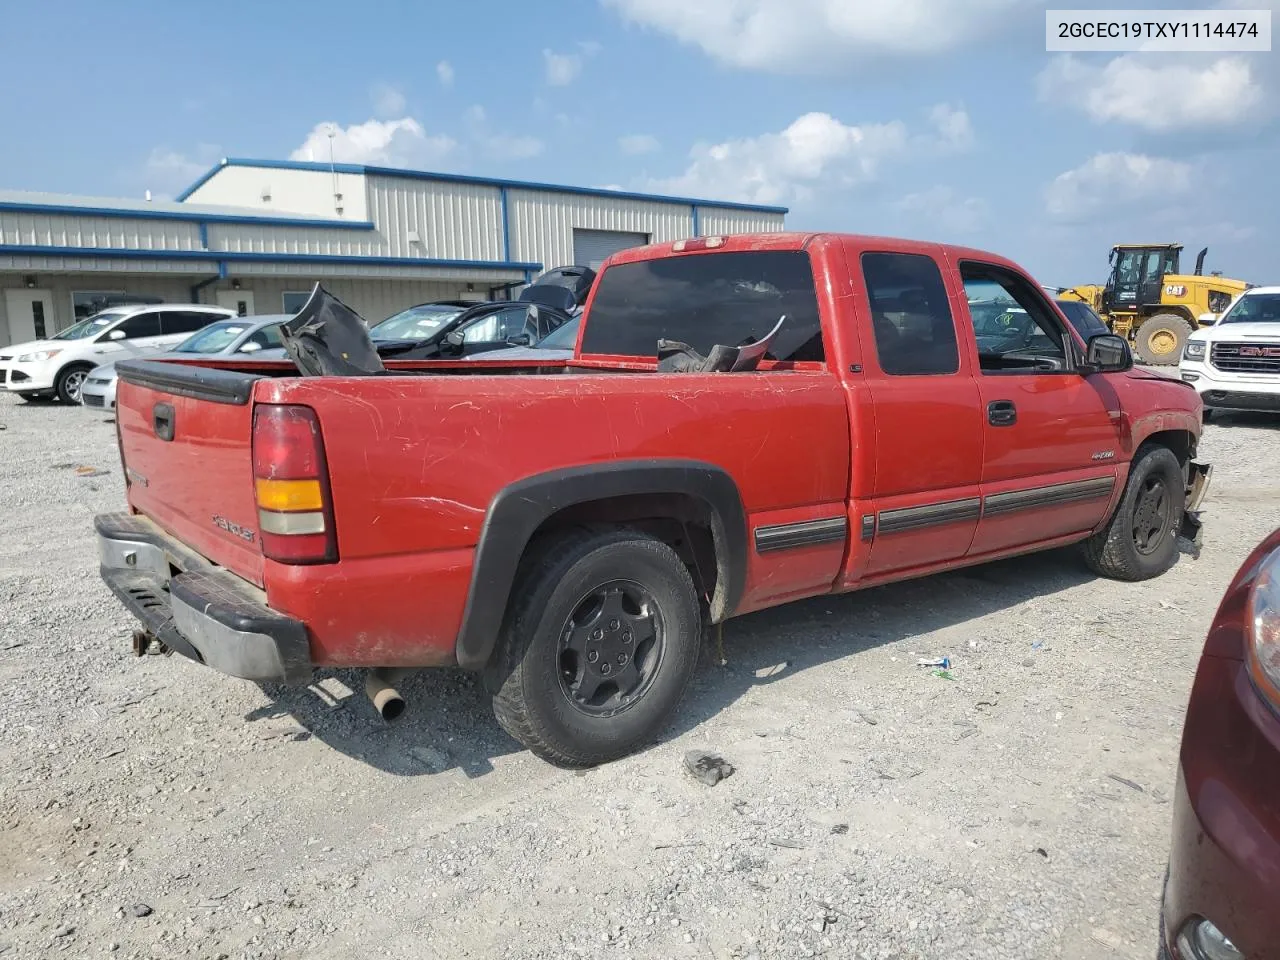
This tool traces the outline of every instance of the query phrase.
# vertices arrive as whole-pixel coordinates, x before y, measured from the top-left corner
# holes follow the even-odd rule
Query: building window
[[[124,294],[120,289],[112,291],[73,291],[71,295],[73,308],[74,322],[78,322],[106,308],[110,303],[109,298],[117,298]]]
[[[295,314],[299,312],[310,297],[310,291],[300,292],[289,292],[287,291],[282,294],[282,303],[283,313],[288,314]]]

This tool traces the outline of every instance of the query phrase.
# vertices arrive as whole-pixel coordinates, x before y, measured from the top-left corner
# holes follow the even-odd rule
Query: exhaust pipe
[[[396,688],[398,683],[413,673],[413,669],[399,668],[374,668],[369,671],[366,678],[365,692],[382,718],[389,723],[396,721],[403,713],[406,707],[405,701]]]

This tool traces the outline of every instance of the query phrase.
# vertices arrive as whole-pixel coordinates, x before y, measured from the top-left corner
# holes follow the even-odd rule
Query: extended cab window
[[[583,334],[582,353],[656,357],[659,338],[685,342],[704,355],[715,345],[738,346],[753,342],[769,333],[783,314],[787,318],[765,357],[782,361],[822,361],[822,337],[812,270],[807,253],[799,251],[752,251],[696,254],[619,264],[606,269],[600,277]]]
[[[939,375],[956,373],[959,368],[958,350],[954,324],[940,270],[933,258],[923,255],[891,253],[864,253],[861,260],[870,306],[878,359],[881,369],[888,375]]]
[[[1066,347],[1066,333],[1047,303],[1029,283],[1012,273],[996,266],[964,261],[960,266],[977,345],[980,367],[983,373],[1037,373],[1070,369]]]

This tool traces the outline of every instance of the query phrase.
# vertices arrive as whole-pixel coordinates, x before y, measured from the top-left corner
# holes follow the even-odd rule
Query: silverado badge
[[[238,537],[247,542],[252,543],[255,539],[255,532],[251,529],[242,526],[216,514],[211,517],[214,525]]]

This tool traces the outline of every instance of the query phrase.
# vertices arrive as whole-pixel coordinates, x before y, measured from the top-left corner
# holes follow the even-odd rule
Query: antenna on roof
[[[328,128],[327,135],[329,143],[329,162],[333,186],[333,194],[335,211],[340,215],[343,211],[342,195],[339,189],[334,160],[334,139],[336,131],[335,125],[331,123]]]
[[[151,190],[147,189],[144,194],[144,198],[146,202],[152,202],[152,195]]]

